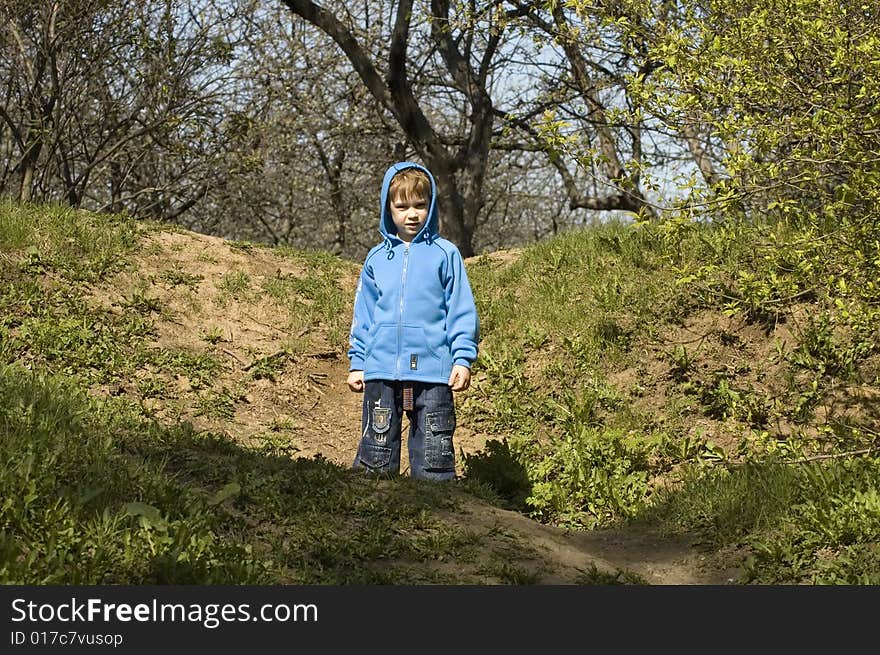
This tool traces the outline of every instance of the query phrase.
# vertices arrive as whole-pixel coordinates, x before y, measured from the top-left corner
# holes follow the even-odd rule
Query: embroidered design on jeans
[[[385,432],[387,432],[390,426],[391,411],[391,407],[382,407],[381,402],[381,397],[375,401],[372,411],[372,425],[376,443],[384,443],[386,440]]]

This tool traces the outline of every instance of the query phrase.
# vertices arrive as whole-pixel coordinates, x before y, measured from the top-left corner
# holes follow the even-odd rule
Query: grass
[[[448,523],[442,516],[453,510],[467,484],[438,487],[404,478],[370,479],[320,458],[294,460],[297,433],[291,424],[253,438],[253,446],[242,446],[226,434],[197,429],[184,418],[156,420],[147,400],[172,402],[176,378],[186,378],[204,414],[227,421],[243,398],[247,380],[273,379],[287,354],[258,358],[239,384],[230,384],[221,377],[224,363],[216,353],[153,345],[156,323],[166,319],[147,285],[138,286],[124,297],[120,311],[98,308],[90,301],[91,285],[128,269],[140,236],[152,228],[120,218],[99,217],[62,208],[2,206],[0,317],[0,468],[0,583],[37,584],[258,584],[355,584],[494,581],[506,583],[527,577],[509,551],[495,551],[490,536]],[[221,292],[230,298],[266,293],[308,323],[321,322],[331,335],[342,335],[346,297],[337,280],[351,265],[320,254],[289,252],[280,255],[313,274],[305,283],[283,276],[260,289],[245,271],[230,271],[221,282]],[[178,268],[157,280],[167,285],[194,285],[201,279]],[[216,347],[222,335],[207,325],[203,337]],[[94,391],[103,388],[131,387],[126,393]],[[463,562],[452,576],[445,562]]]
[[[0,250],[6,253],[15,253],[21,258],[19,269],[30,274],[53,273],[74,281],[93,282],[124,265],[126,255],[134,248],[141,230],[135,222],[111,215],[97,217],[93,220],[68,208],[53,206],[45,207],[21,205],[0,199],[0,213],[4,219],[0,228]]]
[[[864,458],[820,463],[806,463],[796,466],[770,462],[757,463],[731,469],[721,468],[689,472],[678,489],[664,490],[642,518],[675,529],[699,533],[714,547],[729,545],[745,547],[751,552],[746,562],[744,581],[765,584],[794,583],[817,584],[880,584],[880,476],[880,458]]]
[[[326,332],[328,344],[346,351],[350,319],[350,293],[344,291],[339,279],[345,275],[353,275],[357,272],[354,265],[330,254],[311,251],[295,251],[284,247],[276,249],[278,254],[295,266],[301,266],[310,272],[308,276],[279,275],[265,280],[262,286],[263,292],[287,309],[291,318],[291,333],[296,334],[322,329]]]
[[[477,259],[468,271],[474,285],[482,291],[477,297],[483,335],[488,347],[517,344],[532,352],[551,342],[561,347],[569,364],[578,369],[595,364],[599,358],[620,350],[637,331],[648,329],[658,314],[669,315],[676,307],[658,306],[657,298],[668,298],[675,303],[677,295],[668,293],[675,283],[674,275],[663,268],[661,255],[652,236],[645,231],[635,232],[623,225],[610,225],[594,230],[570,233],[526,249],[516,263],[497,269],[488,256]]]
[[[482,452],[465,459],[466,472],[533,518],[565,527],[589,528],[647,521],[670,532],[687,531],[702,535],[709,548],[738,547],[748,551],[746,582],[865,583],[876,579],[877,567],[870,563],[878,548],[873,508],[874,486],[857,492],[856,500],[846,498],[847,485],[859,490],[861,471],[877,473],[877,460],[834,459],[841,450],[863,451],[876,445],[875,414],[858,408],[844,420],[834,420],[834,403],[827,400],[842,380],[857,388],[877,379],[878,301],[876,286],[865,278],[861,290],[842,283],[837,270],[849,265],[857,277],[866,275],[859,262],[880,260],[877,255],[813,245],[814,232],[778,224],[703,224],[671,221],[655,225],[612,225],[565,235],[529,248],[512,264],[499,264],[487,255],[476,260],[470,269],[483,325],[483,341],[475,395],[465,403],[466,421],[495,436]],[[715,351],[665,342],[664,336],[702,312],[763,328],[769,335],[807,300],[807,320],[791,327],[793,340],[763,361],[746,355],[739,336],[711,327],[701,340],[716,339]],[[847,543],[836,541],[828,520],[852,524]],[[725,448],[713,442],[712,434],[726,435]],[[819,456],[809,467],[789,462]],[[795,428],[777,433],[771,428],[787,422]],[[842,441],[835,425],[849,426]],[[693,430],[697,418],[707,427]]]
[[[224,306],[228,303],[229,299],[242,300],[247,299],[251,284],[250,276],[245,271],[237,270],[233,270],[224,274],[218,285],[219,293],[217,301],[219,306]]]
[[[9,493],[3,502],[0,550],[3,554],[0,578],[4,583],[49,584],[106,584],[124,582],[220,581],[238,579],[253,581],[260,579],[255,562],[235,540],[219,539],[213,515],[204,511],[198,494],[185,492],[165,474],[160,463],[139,458],[128,448],[120,448],[113,434],[120,429],[119,416],[97,407],[66,378],[42,376],[7,366],[0,372],[0,391],[9,402],[3,408],[2,468],[0,477]],[[169,430],[162,435],[166,441],[186,436],[179,430]]]
[[[0,392],[7,401],[0,409],[0,480],[6,492],[0,507],[0,582],[23,584],[209,584],[332,584],[415,583],[431,579],[433,569],[424,562],[476,560],[486,547],[483,536],[440,520],[435,512],[456,507],[447,489],[406,479],[370,479],[317,458],[296,460],[242,447],[223,435],[195,432],[189,424],[164,425],[150,420],[118,399],[100,400],[88,395],[68,377],[39,375],[19,367],[0,368]],[[516,566],[505,552],[488,562],[498,569]],[[509,582],[514,569],[506,568],[502,577]]]
[[[775,224],[665,222],[654,225],[610,225],[565,235],[530,247],[508,265],[483,256],[468,263],[483,332],[471,390],[459,403],[460,421],[490,437],[483,451],[464,457],[465,478],[443,488],[402,478],[367,479],[320,458],[297,459],[297,428],[282,419],[244,445],[220,431],[199,430],[169,409],[159,421],[153,403],[169,404],[178,380],[185,379],[203,415],[222,422],[234,417],[253,381],[275,383],[292,357],[317,344],[344,351],[351,299],[341,280],[356,273],[356,266],[326,253],[273,249],[291,272],[261,278],[237,267],[218,280],[220,303],[271,301],[289,316],[291,339],[280,352],[249,355],[247,374],[237,381],[224,376],[226,335],[209,323],[196,335],[203,351],[152,343],[167,310],[146,282],[127,292],[117,308],[95,305],[91,290],[129,268],[142,235],[162,227],[65,209],[3,203],[0,213],[0,483],[7,492],[0,502],[0,583],[193,583],[396,584],[446,582],[539,583],[544,563],[527,545],[448,522],[463,497],[521,510],[537,521],[580,530],[645,522],[668,532],[696,533],[707,548],[743,551],[744,582],[876,584],[879,524],[875,420],[870,400],[839,410],[846,390],[869,390],[880,381],[880,292],[870,276],[880,261],[869,240],[832,249],[808,229]],[[757,358],[725,320],[763,330],[769,343],[776,325],[788,325],[789,339]],[[161,271],[153,281],[194,291],[204,277],[174,266]],[[698,345],[668,342],[667,335],[704,316],[712,318]],[[642,584],[634,573],[583,570],[580,584]],[[237,243],[237,251],[256,256],[261,245]]]
[[[524,250],[522,257],[509,266],[497,267],[488,256],[476,260],[469,273],[477,294],[483,337],[481,357],[473,371],[486,382],[476,385],[474,397],[465,403],[467,420],[504,439],[489,444],[487,452],[465,463],[472,474],[493,483],[514,506],[528,506],[534,518],[568,526],[593,527],[630,515],[647,499],[650,448],[659,431],[645,427],[644,418],[607,377],[615,369],[632,363],[634,342],[652,337],[658,324],[675,320],[688,307],[689,297],[676,288],[676,276],[664,264],[664,251],[657,233],[612,224],[602,228],[568,234]]]

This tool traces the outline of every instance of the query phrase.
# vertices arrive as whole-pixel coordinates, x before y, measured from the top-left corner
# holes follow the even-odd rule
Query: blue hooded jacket
[[[350,334],[350,370],[364,370],[364,380],[408,380],[432,383],[448,383],[453,364],[470,367],[477,356],[479,326],[475,304],[460,252],[454,244],[438,235],[438,215],[436,185],[433,176],[426,168],[412,162],[400,162],[390,167],[385,175],[381,191],[380,232],[384,241],[370,250],[364,262],[358,285]],[[407,168],[416,168],[426,173],[431,183],[431,195],[426,223],[408,246],[399,238],[389,210],[388,193],[390,182],[396,173]]]

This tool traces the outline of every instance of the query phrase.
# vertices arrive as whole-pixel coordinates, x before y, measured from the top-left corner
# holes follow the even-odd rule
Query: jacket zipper
[[[400,379],[401,371],[401,367],[402,333],[406,277],[408,265],[408,257],[411,243],[405,245],[404,255],[401,278],[401,286],[399,312],[397,343],[396,372],[395,379]]]

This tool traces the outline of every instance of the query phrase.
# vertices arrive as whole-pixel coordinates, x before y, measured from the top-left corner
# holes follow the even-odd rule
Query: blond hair
[[[427,201],[431,198],[431,183],[429,178],[425,172],[419,169],[413,168],[409,168],[397,173],[392,179],[389,185],[389,201],[398,198],[404,200],[423,199]]]

